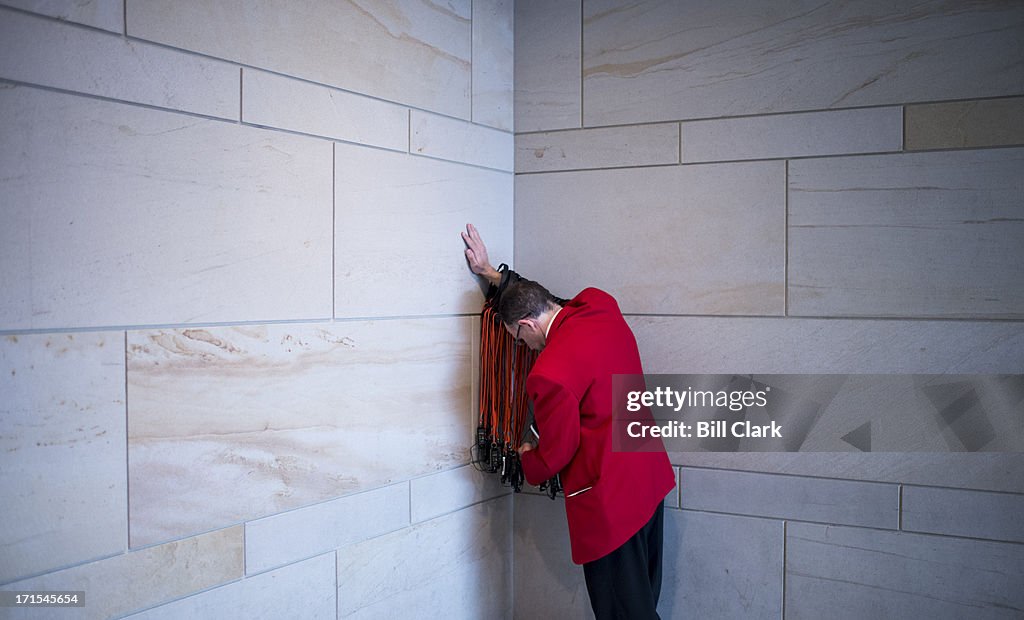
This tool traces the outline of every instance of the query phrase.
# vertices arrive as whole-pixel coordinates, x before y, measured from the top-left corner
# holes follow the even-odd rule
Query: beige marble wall
[[[0,78],[221,118],[237,120],[239,107],[238,68],[229,63],[202,57],[142,42],[133,42],[114,34],[107,35],[50,19],[0,8]],[[122,13],[118,10],[116,17],[120,21]]]
[[[615,295],[625,313],[760,315],[784,314],[785,278],[785,165],[780,161],[693,166],[667,166],[522,175],[516,177],[516,266],[523,275],[541,282],[559,296],[571,297],[587,286],[600,286]]]
[[[0,328],[10,330],[179,323],[327,318],[331,316],[332,182],[330,142],[315,139],[22,86],[0,88],[0,124],[5,148],[0,155],[5,208],[0,214],[0,253],[0,277],[6,293],[0,300]]]
[[[22,9],[27,11],[118,33],[124,33],[124,15],[123,0],[4,0],[1,4]]]
[[[421,542],[421,564],[400,566],[397,548],[375,560],[405,572],[419,595],[442,602],[448,582],[433,566],[460,567],[465,551],[485,544],[487,556],[459,576],[466,618],[509,607],[510,563],[510,537],[484,533],[480,524],[508,522],[512,506],[503,486],[467,465],[476,423],[473,405],[481,289],[466,267],[459,230],[474,221],[500,256],[512,258],[512,117],[513,3],[505,0],[410,3],[161,3],[142,0],[13,0],[0,2],[0,346],[0,490],[4,495],[0,533],[0,589],[84,589],[88,605],[78,610],[31,610],[32,617],[337,617],[338,551],[384,535]],[[355,574],[344,578],[345,600],[372,600],[380,578]],[[5,608],[0,617],[25,617]]]
[[[1024,205],[1021,180],[1024,169],[1024,149],[995,149],[793,161],[789,166],[789,260],[788,293],[790,314],[805,316],[863,316],[1024,318]]]
[[[472,0],[455,0],[443,3],[412,3],[389,0],[366,3],[325,3],[308,0],[253,5],[245,0],[174,3],[146,0],[126,0],[126,28],[132,36],[321,83],[466,119],[471,117]]]
[[[0,470],[0,496],[4,497],[0,530],[0,583],[123,552],[127,545],[127,493],[125,476],[125,414],[123,333],[103,332],[93,333],[0,336]]]
[[[470,387],[469,318],[430,319],[249,326],[128,332],[128,430],[131,538],[132,547],[175,538],[206,528],[243,521],[465,463],[472,438],[466,421]]]
[[[241,578],[243,569],[243,528],[236,526],[112,557],[2,586],[3,591],[84,591],[85,606],[77,608],[32,608],[5,609],[11,618],[79,618],[100,619],[117,617]]]
[[[594,284],[614,293],[636,335],[649,373],[1023,373],[1024,327],[1024,163],[1020,156],[1024,75],[1020,70],[1024,5],[993,0],[967,4],[941,1],[711,2],[570,0],[516,3],[516,269],[565,297]],[[1009,581],[987,582],[980,567],[994,563],[1013,580],[1020,574],[1020,521],[1007,520],[1024,495],[1024,461],[1018,453],[905,453],[672,453],[680,485],[667,524],[661,616],[794,617],[904,615],[923,599],[935,617],[960,617],[966,600],[978,617],[1002,617],[1020,603]],[[531,494],[516,497],[516,615],[590,617],[580,570],[570,564],[561,532],[542,525],[561,519],[561,506]],[[916,568],[894,593],[883,586],[905,575],[881,549],[888,544]]]
[[[1017,145],[1024,145],[1024,96],[996,99],[911,105],[906,107],[906,139],[907,149],[943,149]]]
[[[335,317],[356,317],[464,313],[479,313],[483,298],[480,287],[468,274],[459,232],[469,221],[477,225],[496,261],[512,259],[512,174],[412,155],[339,144],[335,146]],[[401,181],[394,183],[380,183],[378,174],[382,169]]]
[[[1024,77],[1012,58],[1020,58],[1019,35],[1024,22],[1024,7],[1016,3],[985,1],[966,6],[955,2],[830,1],[811,6],[797,0],[765,4],[742,0],[723,0],[711,6],[667,0],[647,0],[623,6],[615,0],[584,2],[583,57],[583,105],[585,126],[742,115],[1020,94],[1024,89]]]

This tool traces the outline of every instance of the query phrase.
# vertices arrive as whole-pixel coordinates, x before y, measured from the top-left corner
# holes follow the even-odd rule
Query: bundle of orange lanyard
[[[501,474],[502,483],[512,486],[516,493],[522,489],[523,477],[516,448],[521,444],[529,416],[529,406],[526,391],[526,377],[538,355],[527,347],[516,344],[513,337],[504,329],[492,303],[493,297],[485,304],[481,315],[479,420],[473,461],[481,470]]]

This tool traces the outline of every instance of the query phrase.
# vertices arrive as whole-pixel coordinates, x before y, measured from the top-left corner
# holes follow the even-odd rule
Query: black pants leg
[[[616,550],[601,558],[583,565],[589,597],[597,620],[638,620],[659,619],[656,609],[661,589],[664,506],[659,503],[654,515],[639,531]]]

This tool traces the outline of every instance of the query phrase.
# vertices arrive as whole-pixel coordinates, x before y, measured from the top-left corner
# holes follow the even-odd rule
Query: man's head
[[[554,314],[560,307],[555,298],[547,289],[538,283],[527,279],[521,279],[509,284],[506,289],[502,292],[497,310],[499,317],[508,332],[534,350],[542,350],[546,343],[546,330]]]

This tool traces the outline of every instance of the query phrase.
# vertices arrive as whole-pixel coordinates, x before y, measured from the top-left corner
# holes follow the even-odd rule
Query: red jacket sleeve
[[[539,435],[537,448],[524,453],[521,457],[522,468],[526,479],[530,484],[537,485],[555,476],[570,462],[579,447],[580,439],[580,404],[578,398],[566,387],[541,375],[531,375],[527,382],[527,391],[533,401],[535,421]]]

